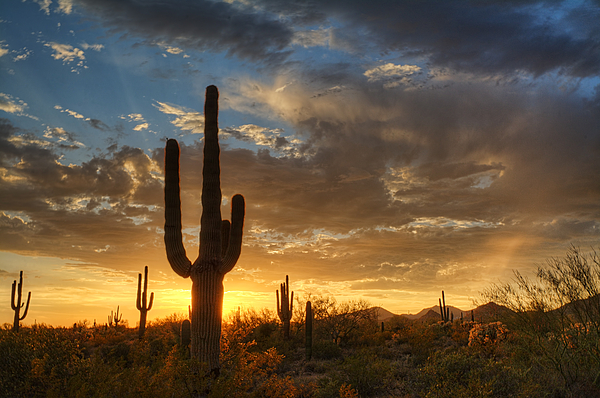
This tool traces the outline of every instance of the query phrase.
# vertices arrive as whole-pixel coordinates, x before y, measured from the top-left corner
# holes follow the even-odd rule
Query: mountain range
[[[471,319],[471,311],[473,311],[474,318],[479,321],[487,321],[492,319],[496,319],[507,312],[511,312],[511,310],[506,307],[490,302],[489,303],[479,306],[473,309],[464,310],[451,306],[446,306],[454,316],[454,319],[460,319],[462,313],[464,319],[469,320]],[[411,320],[417,320],[425,322],[431,320],[441,320],[440,310],[439,306],[434,306],[426,308],[415,314],[395,314],[381,307],[373,307],[377,311],[378,321],[386,321],[394,317],[399,316]]]

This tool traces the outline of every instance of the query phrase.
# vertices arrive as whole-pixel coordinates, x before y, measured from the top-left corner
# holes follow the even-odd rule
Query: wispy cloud
[[[181,129],[181,130],[188,131],[193,134],[199,134],[203,132],[204,126],[204,118],[202,114],[182,106],[156,101],[155,107],[161,112],[167,114],[176,116],[175,120],[172,120],[171,123]]]
[[[22,101],[18,100],[15,101],[10,95],[4,93],[0,93],[0,110],[9,113],[21,114],[28,105]]]
[[[83,51],[70,45],[53,42],[48,42],[50,43],[45,43],[46,46],[52,48],[55,52],[52,57],[57,60],[61,60],[65,63],[71,63],[77,59],[79,63],[79,67],[83,65],[82,61],[86,59]]]
[[[64,129],[59,127],[52,128],[48,127],[45,131],[43,137],[51,139],[55,139],[61,144],[68,144],[74,147],[86,147],[82,142],[76,141],[73,134],[68,132]]]

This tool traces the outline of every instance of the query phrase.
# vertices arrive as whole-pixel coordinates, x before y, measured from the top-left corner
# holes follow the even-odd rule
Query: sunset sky
[[[229,198],[239,192],[247,198],[244,241],[239,263],[225,278],[225,313],[235,308],[275,308],[275,291],[288,274],[295,296],[332,295],[340,301],[361,298],[396,313],[413,313],[436,304],[443,289],[448,303],[467,310],[491,282],[509,281],[515,268],[529,275],[551,256],[563,256],[571,243],[588,252],[600,239],[600,1],[470,0],[449,1],[345,0],[310,1],[302,0],[155,1],[113,0],[4,0],[0,10],[0,323],[11,322],[10,287],[23,269],[25,292],[32,291],[31,306],[24,324],[68,325],[85,319],[102,323],[118,305],[131,327],[140,319],[135,304],[138,274],[148,265],[155,302],[148,319],[188,312],[191,281],[174,274],[166,259],[163,238],[163,148],[167,138],[177,138],[181,146],[182,205],[186,249],[193,262],[197,255],[199,231],[204,89],[211,84],[219,86],[223,216],[229,218]]]

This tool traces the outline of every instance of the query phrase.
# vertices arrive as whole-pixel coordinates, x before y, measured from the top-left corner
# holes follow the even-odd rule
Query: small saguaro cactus
[[[312,309],[311,302],[307,300],[306,306],[305,317],[306,315],[305,324],[305,348],[306,360],[309,361],[312,356],[312,349],[313,327],[313,321],[314,315]]]
[[[220,369],[219,357],[224,289],[223,284],[224,276],[233,269],[241,253],[242,240],[245,211],[245,201],[242,195],[234,195],[231,200],[231,222],[221,219],[221,207],[222,199],[220,183],[220,170],[218,134],[218,90],[214,85],[206,88],[204,136],[203,178],[201,199],[202,207],[199,255],[193,263],[188,259],[183,243],[182,233],[179,164],[180,149],[177,141],[171,138],[167,141],[165,151],[165,233],[164,238],[167,257],[172,269],[180,276],[184,278],[190,277],[192,281],[191,326],[191,356],[202,363],[206,363],[213,375],[218,376]]]
[[[442,297],[439,301],[440,310],[441,318],[443,322],[449,322],[450,320],[450,311],[449,307],[446,307],[445,300],[444,291],[442,291]]]
[[[291,297],[289,291],[289,278],[286,274],[286,282],[281,284],[280,283],[281,295],[281,304],[280,301],[279,291],[276,291],[277,301],[277,312],[279,317],[283,324],[283,329],[284,339],[289,339],[290,331],[290,321],[292,317],[293,311],[293,297],[294,293],[292,290]]]
[[[118,327],[118,323],[122,320],[122,313],[119,317],[119,306],[117,306],[116,313],[115,312],[113,316],[113,312],[111,309],[111,313],[108,317],[108,324],[109,326],[113,326],[113,321],[114,323],[114,327],[116,328]]]
[[[180,345],[182,349],[186,352],[186,355],[189,355],[189,351],[191,340],[191,323],[190,321],[186,319],[186,320],[182,321],[180,331]]]
[[[138,282],[137,295],[136,306],[140,313],[140,318],[139,329],[138,333],[139,339],[142,339],[145,332],[145,328],[147,316],[147,312],[151,310],[153,303],[154,294],[152,291],[148,304],[147,297],[148,273],[148,266],[145,266],[144,274],[144,278],[143,291],[142,290],[142,274],[138,274]]]
[[[26,317],[28,310],[31,296],[31,292],[29,292],[26,304],[22,302],[23,273],[24,271],[20,271],[18,287],[16,279],[13,283],[12,286],[11,309],[15,312],[14,317],[13,326],[12,330],[15,332],[19,332],[20,321]],[[25,304],[25,308],[21,317],[20,310]]]

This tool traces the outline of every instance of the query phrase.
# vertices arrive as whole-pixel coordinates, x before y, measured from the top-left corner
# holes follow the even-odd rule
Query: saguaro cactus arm
[[[173,139],[169,139],[166,144],[165,151],[165,188],[164,192],[165,208],[165,224],[164,228],[165,232],[164,238],[167,257],[172,269],[179,275],[185,278],[190,277],[191,268],[192,264],[188,258],[183,244],[181,214],[180,186],[179,165],[179,161],[180,149],[177,141]]]
[[[227,221],[227,238],[222,230],[222,253],[224,253],[219,271],[221,274],[225,274],[231,271],[235,265],[241,253],[244,220],[245,216],[245,201],[242,195],[237,194],[233,196],[231,203],[231,226]],[[222,227],[225,226],[225,222],[223,222]]]

